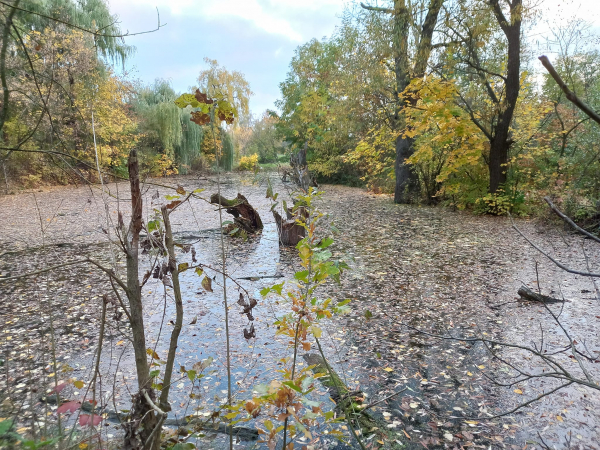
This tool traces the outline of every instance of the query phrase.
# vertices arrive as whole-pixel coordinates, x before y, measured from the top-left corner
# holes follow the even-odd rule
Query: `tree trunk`
[[[130,224],[124,240],[126,246],[127,294],[130,307],[131,322],[134,352],[139,391],[138,398],[142,397],[141,392],[145,391],[154,399],[154,392],[151,387],[151,381],[147,359],[141,290],[138,277],[139,265],[139,235],[142,228],[142,198],[140,189],[139,170],[137,153],[135,149],[130,152],[128,164],[130,183],[132,215]],[[137,401],[139,408],[135,409],[137,417],[133,417],[134,421],[143,419],[140,424],[139,436],[143,447],[157,424],[157,419],[153,409],[143,399]],[[154,444],[149,448],[154,449],[160,448],[160,439],[154,439]],[[126,444],[130,445],[132,436],[130,435]]]
[[[498,0],[490,0],[490,4],[497,20],[506,37],[508,43],[507,62],[507,71],[505,81],[505,96],[496,126],[492,128],[492,138],[490,142],[490,151],[489,166],[490,182],[489,193],[496,193],[506,183],[510,148],[513,142],[510,136],[510,128],[519,94],[521,79],[520,68],[521,42],[522,0],[514,0],[510,5],[510,18],[506,19]]]
[[[412,146],[414,141],[412,138],[406,138],[402,136],[398,136],[395,143],[396,149],[395,172],[396,181],[395,188],[394,202],[398,204],[408,204],[414,202],[418,194],[418,180],[415,173],[406,162],[413,152]]]
[[[507,181],[507,169],[508,155],[510,147],[510,143],[504,138],[498,135],[490,142],[490,155],[488,167],[489,171],[490,181],[489,192],[493,194],[497,192]]]
[[[179,272],[175,254],[175,250],[172,231],[169,214],[167,207],[163,206],[161,210],[165,227],[165,244],[169,259],[168,267],[171,273],[173,289],[176,307],[176,318],[174,327],[172,331],[163,380],[163,389],[160,396],[159,407],[164,411],[171,411],[171,407],[168,402],[172,374],[178,343],[179,336],[182,328],[183,312],[183,305],[179,279]]]
[[[307,142],[305,145],[296,153],[290,155],[290,165],[292,170],[291,177],[293,182],[301,189],[305,192],[307,192],[311,186],[318,187],[313,177],[308,170],[307,155]]]

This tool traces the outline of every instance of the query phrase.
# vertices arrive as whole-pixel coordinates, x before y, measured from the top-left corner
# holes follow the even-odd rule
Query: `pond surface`
[[[522,448],[526,444],[540,447],[542,441],[561,449],[568,438],[572,448],[597,448],[599,395],[575,386],[517,414],[494,420],[480,418],[507,411],[551,386],[543,381],[525,383],[506,389],[490,382],[506,369],[479,344],[437,339],[420,332],[461,338],[479,336],[526,344],[536,340],[541,326],[558,346],[562,341],[558,328],[543,308],[515,300],[519,285],[540,286],[545,293],[561,290],[571,301],[562,308],[563,323],[594,352],[599,350],[598,330],[600,305],[590,281],[566,276],[537,256],[503,218],[479,217],[443,209],[394,205],[388,196],[372,195],[354,187],[324,186],[325,195],[319,204],[340,231],[332,248],[335,258],[345,259],[351,266],[340,286],[333,284],[322,291],[336,300],[351,299],[352,314],[332,320],[325,328],[324,341],[329,359],[348,385],[367,394],[365,404],[387,399],[370,409],[388,431],[395,433],[403,448],[479,447]],[[54,380],[51,347],[53,329],[60,379],[74,378],[90,382],[98,334],[100,297],[112,292],[105,278],[88,267],[71,266],[1,287],[3,369],[0,380],[6,415],[15,410],[27,422],[39,421],[48,405],[39,405],[38,396]],[[286,339],[276,336],[273,321],[287,309],[274,298],[261,299],[261,288],[290,279],[299,264],[294,251],[280,249],[263,180],[230,175],[223,180],[224,196],[233,197],[240,191],[259,212],[266,227],[261,234],[246,241],[226,237],[229,276],[259,302],[253,313],[257,339],[244,340],[243,331],[250,323],[236,303],[240,286],[227,281],[235,398],[250,398],[252,386],[278,378],[281,358],[291,355]],[[86,254],[122,268],[122,261],[110,250],[104,230],[116,222],[118,209],[126,211],[128,204],[87,188],[61,188],[0,198],[0,272],[6,276],[72,260]],[[207,418],[226,401],[224,302],[221,275],[206,268],[212,281],[213,293],[202,288],[201,279],[190,269],[181,275],[185,316],[175,366],[190,368],[194,363],[213,358],[201,381],[193,386],[184,374],[179,375],[171,389],[173,418],[191,414]],[[135,386],[132,352],[123,319],[109,318],[102,356],[102,387],[97,396],[113,409],[128,409],[130,398],[129,388]],[[221,265],[218,217],[215,207],[199,200],[178,209],[171,217],[178,242],[194,246],[197,261],[217,269]],[[151,277],[143,289],[148,343],[164,359],[174,319],[172,290]],[[540,242],[553,241],[555,254],[574,265],[586,264],[577,250],[578,239],[532,222],[519,221],[519,227]],[[207,196],[216,191],[215,180],[183,177],[168,181],[189,190],[205,187]],[[167,189],[148,186],[145,197],[146,218],[150,216]],[[532,371],[544,369],[526,355],[514,353],[505,355]],[[224,436],[216,434],[202,441],[202,448],[224,448]],[[587,253],[592,269],[599,267],[600,254],[590,246]],[[326,389],[318,387],[315,396],[332,408]],[[79,398],[85,393],[71,386],[63,392],[68,398]],[[107,438],[119,435],[112,424],[103,428]],[[272,176],[276,192],[283,196],[287,189]],[[179,252],[179,262],[191,262],[191,253]],[[320,448],[336,445],[326,439],[315,444]],[[238,448],[251,448],[255,443],[239,442]],[[122,198],[128,186],[119,185]]]

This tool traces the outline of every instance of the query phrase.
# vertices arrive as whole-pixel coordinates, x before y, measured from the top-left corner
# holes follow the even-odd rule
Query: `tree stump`
[[[306,236],[306,232],[305,228],[297,223],[297,220],[305,221],[308,216],[308,213],[304,207],[299,207],[294,214],[289,208],[285,207],[285,201],[284,206],[286,214],[286,219],[285,221],[277,211],[273,210],[273,215],[276,222],[278,231],[280,244],[284,246],[295,246]]]
[[[293,182],[301,189],[305,192],[308,192],[309,187],[318,187],[313,175],[308,171],[307,154],[307,143],[296,153],[292,153],[290,156],[290,164],[292,171],[289,175]]]
[[[218,204],[226,208],[226,212],[234,216],[234,224],[233,224],[226,228],[226,232],[231,232],[233,229],[238,228],[249,234],[257,233],[263,229],[263,223],[257,211],[251,206],[246,198],[242,194],[238,193],[237,197],[230,200],[217,194],[213,194],[210,199],[211,204]]]

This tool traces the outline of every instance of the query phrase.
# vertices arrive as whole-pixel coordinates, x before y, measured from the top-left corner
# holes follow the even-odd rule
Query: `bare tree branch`
[[[569,89],[548,59],[544,54],[538,58],[542,63],[549,73],[566,95],[567,99],[571,102],[586,114],[593,120],[599,124],[600,124],[600,115],[594,111],[586,104],[576,96],[576,94]]]
[[[378,7],[367,5],[361,2],[360,5],[363,9],[371,11],[381,12],[391,14],[395,13],[394,12],[394,10],[389,8]]]
[[[539,252],[559,267],[567,272],[588,277],[596,277],[596,278],[600,277],[600,274],[579,271],[577,270],[571,269],[556,260],[544,251],[541,249],[522,233],[520,229],[516,226],[513,220],[511,215],[509,214],[510,219],[513,227],[527,242]]]
[[[589,232],[580,227],[567,216],[558,209],[550,199],[549,197],[544,197],[544,199],[555,213],[567,223],[580,233],[597,242],[600,243],[600,238]]]

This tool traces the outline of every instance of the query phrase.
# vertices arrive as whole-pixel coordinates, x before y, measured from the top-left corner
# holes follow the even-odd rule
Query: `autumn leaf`
[[[196,89],[195,96],[196,100],[201,103],[208,104],[213,104],[215,100],[208,98],[207,94],[203,93],[198,89]]]
[[[152,357],[153,359],[160,360],[160,358],[158,354],[151,348],[148,348],[146,351],[146,353]]]
[[[58,408],[56,412],[59,414],[69,412],[73,413],[78,410],[81,406],[80,402],[70,401],[65,403]]]
[[[68,383],[60,383],[54,388],[53,388],[51,392],[55,393],[59,393],[66,387]]]
[[[172,209],[176,207],[177,206],[182,203],[181,201],[177,200],[178,201],[174,201],[166,205],[167,210],[168,209]]]
[[[92,426],[97,426],[102,421],[102,417],[99,415],[94,414],[93,418],[89,415],[85,414],[81,414],[79,417],[79,425],[81,426],[85,426],[87,425]]]
[[[80,380],[76,381],[74,381],[73,384],[76,388],[80,389],[83,388],[84,384],[84,382]]]
[[[205,276],[202,280],[201,284],[204,289],[209,292],[213,292],[211,279],[207,276]]]

